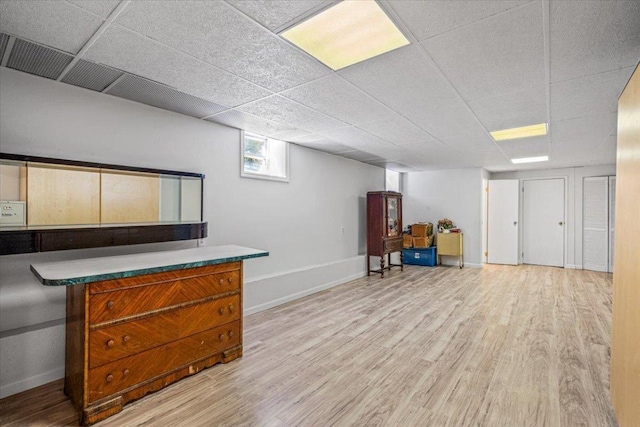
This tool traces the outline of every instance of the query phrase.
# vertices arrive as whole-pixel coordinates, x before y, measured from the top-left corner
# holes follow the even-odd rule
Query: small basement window
[[[289,182],[289,150],[288,143],[281,141],[254,134],[243,131],[241,149],[241,177],[256,178]]]

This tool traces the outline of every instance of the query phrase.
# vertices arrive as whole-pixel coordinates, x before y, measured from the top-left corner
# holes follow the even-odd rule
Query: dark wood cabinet
[[[402,268],[402,251],[403,247],[402,226],[402,194],[397,192],[381,191],[379,192],[367,192],[367,273],[369,276],[371,272],[378,273],[384,278],[384,272],[395,266]],[[380,257],[380,269],[375,270],[371,270],[370,261],[370,256]],[[394,252],[399,252],[401,259],[400,264],[392,264],[390,254]]]

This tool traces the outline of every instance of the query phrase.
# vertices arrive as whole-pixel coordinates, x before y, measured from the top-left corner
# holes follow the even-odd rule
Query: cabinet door
[[[399,211],[399,207],[398,198],[394,197],[386,197],[386,227],[387,237],[392,237],[400,235]]]

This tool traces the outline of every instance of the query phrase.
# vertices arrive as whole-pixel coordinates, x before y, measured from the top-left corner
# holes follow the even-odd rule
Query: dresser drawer
[[[199,304],[161,313],[145,318],[91,331],[89,335],[89,368],[97,367],[149,349],[164,344],[240,319],[240,299],[239,294]]]
[[[400,238],[394,239],[388,239],[384,240],[384,250],[385,252],[389,252],[402,251],[403,247],[403,240],[401,236]]]
[[[187,337],[159,347],[154,348],[96,368],[89,370],[88,381],[88,399],[89,403],[93,402],[150,379],[186,366],[195,361],[221,352],[225,350],[240,345],[239,320],[234,322]]]
[[[91,325],[109,321],[187,302],[213,296],[222,293],[238,290],[240,286],[240,271],[229,271],[227,272],[175,280],[127,289],[111,291],[89,295],[89,321]]]

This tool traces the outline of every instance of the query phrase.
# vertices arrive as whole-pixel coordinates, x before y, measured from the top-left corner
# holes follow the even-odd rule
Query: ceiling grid
[[[336,3],[332,0],[266,0],[259,2],[233,0],[186,3],[177,1],[147,2],[125,0],[36,2],[18,0],[0,3],[0,57],[4,66],[202,119],[236,127],[394,170],[409,171],[459,167],[483,167],[491,171],[516,170],[509,158],[541,154],[543,149],[552,158],[542,168],[615,161],[615,121],[617,97],[640,57],[640,1],[593,2],[541,0],[430,1],[378,0],[379,5],[410,41],[409,45],[334,72],[278,36],[280,32]],[[549,122],[549,135],[498,143],[489,136],[489,131],[534,124]],[[537,165],[518,165],[517,169],[541,168]]]

